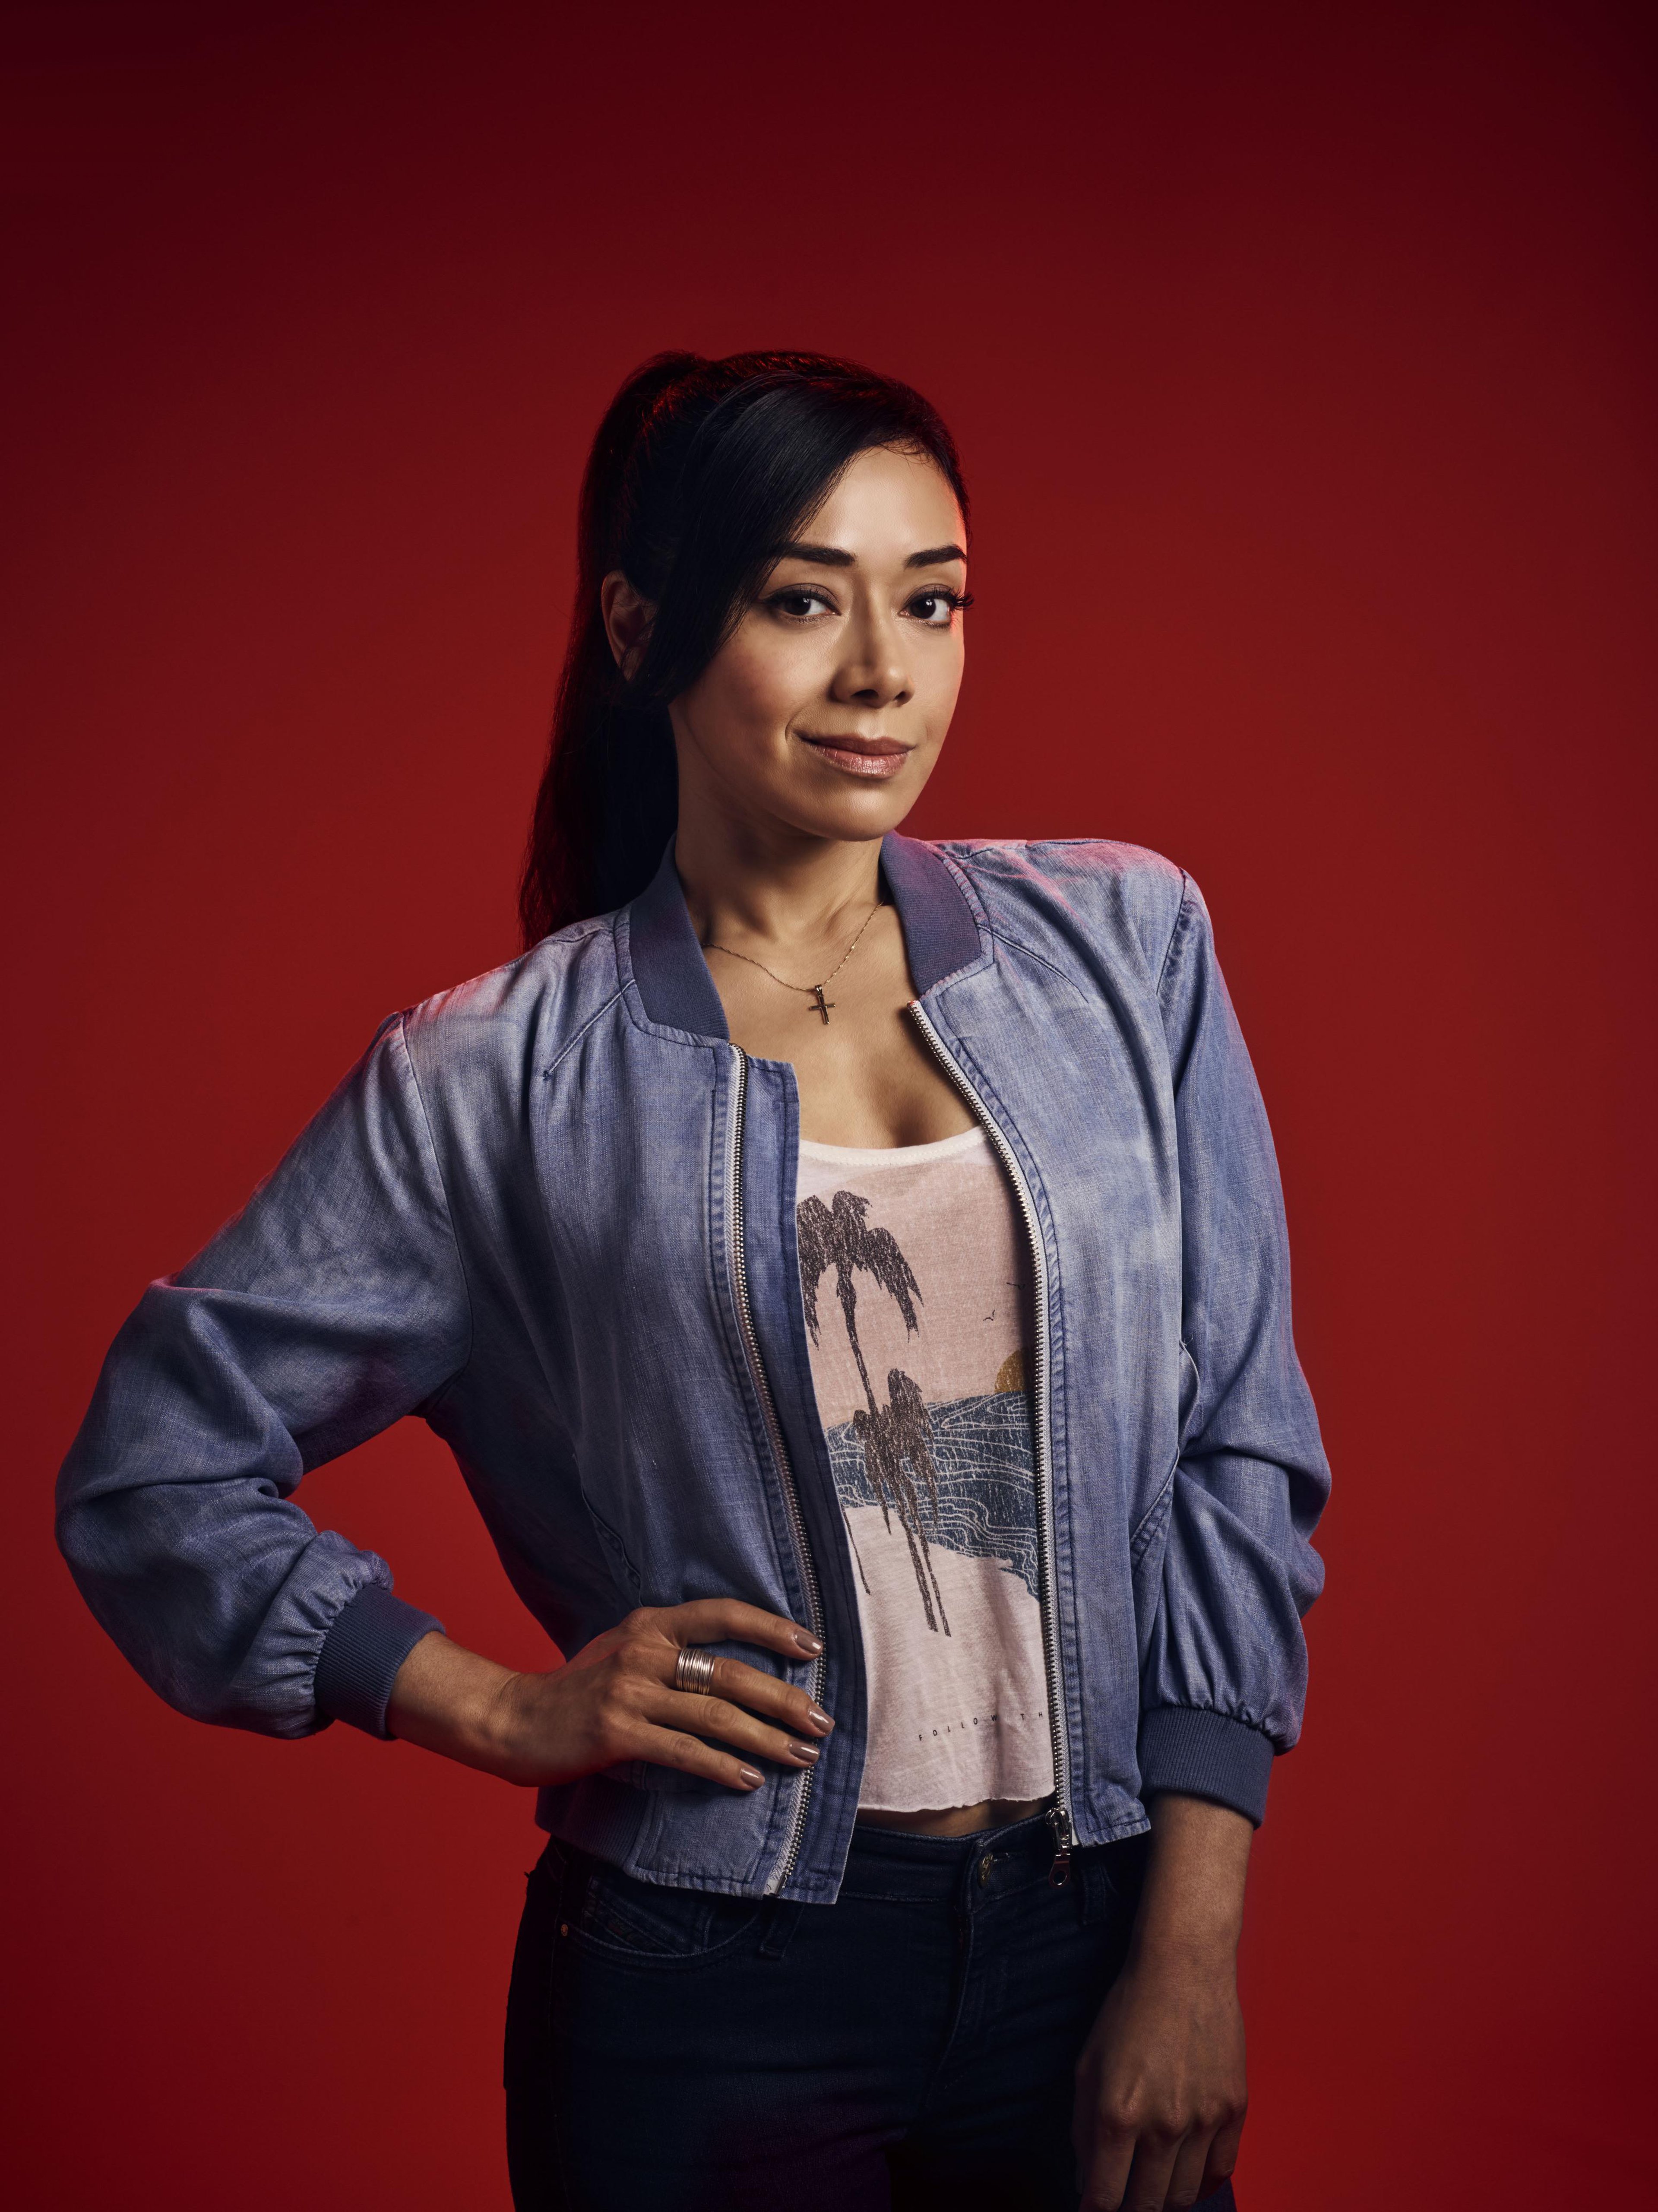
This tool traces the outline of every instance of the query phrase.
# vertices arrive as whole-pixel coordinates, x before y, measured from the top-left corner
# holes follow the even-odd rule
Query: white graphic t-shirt
[[[1029,1257],[1003,1170],[981,1129],[936,1143],[880,1151],[800,1143],[797,1215],[799,1261],[816,1395],[848,1535],[867,1664],[870,1736],[860,1807],[904,1812],[1047,1796],[1054,1788],[1038,1594],[1034,1451],[1026,1372],[1031,1308]]]

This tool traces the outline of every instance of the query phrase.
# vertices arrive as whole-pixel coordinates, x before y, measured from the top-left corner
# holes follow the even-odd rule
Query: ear
[[[621,571],[612,571],[605,575],[600,586],[601,610],[605,629],[616,663],[625,676],[631,675],[643,649],[655,611]]]

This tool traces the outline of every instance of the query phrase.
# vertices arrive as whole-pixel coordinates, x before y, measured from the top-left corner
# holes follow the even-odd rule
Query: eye
[[[818,587],[791,585],[768,595],[764,603],[768,608],[788,620],[798,621],[808,620],[822,613],[836,611],[833,602],[826,592]]]
[[[940,586],[929,588],[916,594],[908,604],[906,611],[925,626],[943,629],[949,628],[955,614],[964,610],[972,604],[971,596]]]

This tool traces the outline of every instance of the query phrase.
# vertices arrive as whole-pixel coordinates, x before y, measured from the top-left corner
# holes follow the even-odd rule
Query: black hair
[[[711,361],[689,353],[663,353],[644,364],[623,386],[598,426],[580,495],[577,596],[545,770],[537,793],[519,902],[525,942],[633,898],[651,879],[676,824],[678,778],[667,704],[694,683],[732,631],[770,563],[859,452],[881,447],[919,452],[938,464],[966,517],[967,495],[954,442],[938,413],[913,389],[846,361],[805,353],[750,353]],[[625,677],[614,663],[599,605],[601,580],[619,570],[655,611],[638,664]]]

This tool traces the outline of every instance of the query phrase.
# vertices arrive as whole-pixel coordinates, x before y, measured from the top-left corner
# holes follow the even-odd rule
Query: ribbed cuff
[[[416,1644],[427,1633],[441,1630],[442,1624],[430,1614],[400,1600],[381,1584],[371,1582],[361,1588],[337,1614],[325,1641],[315,1671],[313,1697],[319,1711],[383,1739],[387,1736],[386,1708],[397,1674]]]
[[[1141,1713],[1139,1753],[1142,1798],[1158,1791],[1172,1791],[1212,1800],[1239,1812],[1259,1827],[1263,1819],[1274,1752],[1272,1740],[1256,1728],[1208,1709],[1157,1705]]]

